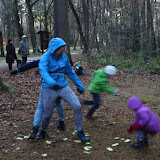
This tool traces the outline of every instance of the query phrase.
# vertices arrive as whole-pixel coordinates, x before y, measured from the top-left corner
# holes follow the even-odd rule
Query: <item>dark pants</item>
[[[26,63],[27,61],[27,57],[22,57],[22,64]]]
[[[100,95],[98,94],[92,93],[93,97],[93,100],[85,100],[85,103],[89,105],[93,105],[87,114],[88,115],[92,115],[94,111],[98,108],[99,108],[100,104]]]
[[[144,130],[139,129],[137,132],[137,140],[139,141],[143,141],[147,139],[148,139],[147,135],[148,134],[143,131]]]
[[[8,63],[9,70],[12,70],[12,63]]]

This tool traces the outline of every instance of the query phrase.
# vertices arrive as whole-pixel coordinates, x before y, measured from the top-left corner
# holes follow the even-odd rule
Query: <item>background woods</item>
[[[65,39],[70,44],[76,48],[76,46],[83,46],[84,52],[85,53],[92,51],[102,52],[108,55],[113,53],[126,55],[132,53],[136,54],[155,55],[159,54],[160,42],[160,31],[159,27],[160,19],[160,1],[156,0],[134,0],[136,1],[128,0],[69,0],[65,1],[43,0],[0,0],[0,12],[1,30],[3,38],[5,41],[10,38],[14,39],[15,45],[18,45],[22,35],[25,34],[30,38],[29,42],[33,49],[36,47],[38,39],[36,37],[36,33],[41,30],[48,31],[50,32],[50,38],[54,36],[59,36]],[[3,55],[3,50],[0,54]]]

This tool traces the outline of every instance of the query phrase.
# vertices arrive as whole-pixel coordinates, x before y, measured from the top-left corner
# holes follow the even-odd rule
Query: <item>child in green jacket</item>
[[[98,70],[93,73],[93,78],[91,82],[91,83],[88,88],[90,92],[91,92],[93,96],[93,100],[85,100],[84,99],[83,104],[93,105],[87,114],[86,118],[89,119],[93,119],[91,120],[95,119],[92,115],[94,111],[98,108],[99,108],[100,104],[100,93],[105,92],[107,92],[109,94],[118,95],[119,90],[118,89],[114,89],[109,86],[109,76],[111,75],[115,75],[117,71],[115,67],[113,66],[105,66],[107,67]]]

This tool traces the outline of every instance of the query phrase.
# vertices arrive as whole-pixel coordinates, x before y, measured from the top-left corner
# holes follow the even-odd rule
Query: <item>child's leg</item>
[[[141,142],[142,141],[144,140],[144,132],[142,130],[138,130],[137,133],[137,140]]]
[[[135,149],[141,149],[145,147],[143,146],[148,146],[147,142],[146,144],[145,142],[145,138],[147,138],[147,134],[142,130],[138,130],[137,133],[137,143],[133,143],[132,142],[131,147]]]
[[[36,127],[40,127],[42,117],[43,113],[43,96],[42,89],[41,87],[40,92],[39,99],[37,108],[35,113],[34,118],[33,126]]]
[[[99,108],[100,104],[100,95],[98,94],[92,93],[93,95],[93,99],[94,103],[92,107],[89,111],[87,115],[92,115],[94,111],[98,108]]]
[[[33,129],[31,134],[29,138],[30,139],[35,139],[36,137],[37,132],[38,134],[38,128],[40,127],[43,111],[43,96],[42,89],[41,87],[40,92],[39,99],[37,108],[34,116]]]

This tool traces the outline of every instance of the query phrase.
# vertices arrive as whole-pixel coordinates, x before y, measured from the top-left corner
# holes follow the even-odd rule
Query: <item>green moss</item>
[[[15,90],[9,85],[5,83],[4,79],[0,76],[0,85],[2,89],[3,90],[7,92],[12,96],[10,97],[15,97]]]

